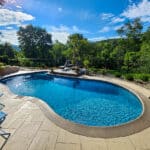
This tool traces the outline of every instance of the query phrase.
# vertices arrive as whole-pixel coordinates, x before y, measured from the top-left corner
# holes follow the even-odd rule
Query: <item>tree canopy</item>
[[[117,39],[113,39],[105,40],[97,42],[91,42],[86,39],[82,34],[76,33],[69,36],[66,44],[63,44],[57,41],[52,43],[52,38],[50,34],[44,29],[30,25],[24,27],[20,27],[18,33],[19,45],[21,50],[18,52],[14,52],[10,45],[6,44],[0,45],[0,53],[4,58],[0,60],[7,64],[10,63],[9,59],[16,59],[19,65],[32,66],[48,66],[50,67],[63,65],[67,59],[71,60],[74,65],[78,65],[83,66],[87,68],[98,68],[112,70],[116,70],[120,72],[133,73],[131,72],[138,73],[150,73],[150,27],[143,33],[143,27],[141,22],[139,18],[132,21],[129,21],[122,26],[117,32],[121,37]],[[3,59],[7,57],[7,59]]]
[[[31,25],[29,25],[25,27],[20,27],[20,28],[17,34],[18,34],[18,39],[20,44],[19,46],[23,52],[26,58],[34,59],[40,61],[45,61],[47,65],[47,60],[51,58],[51,54],[50,52],[52,48],[52,43],[51,34],[47,33],[46,30],[39,27],[34,27]]]

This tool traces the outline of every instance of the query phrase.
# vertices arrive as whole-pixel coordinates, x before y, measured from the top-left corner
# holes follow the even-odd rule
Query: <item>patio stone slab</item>
[[[122,138],[118,138],[107,140],[108,150],[135,150],[135,147],[130,140],[126,137]]]
[[[58,136],[57,142],[66,143],[70,143],[74,144],[78,143],[79,145],[80,142],[79,135],[73,134],[65,130],[61,129]]]
[[[101,138],[92,138],[88,137],[80,136],[80,138],[82,150],[107,150],[107,147],[106,140]]]
[[[29,146],[34,138],[41,124],[41,122],[24,122],[24,124],[16,131],[14,135],[11,136],[4,148],[4,150],[27,150]]]
[[[31,147],[30,145],[29,150],[55,150],[55,147],[57,138],[57,134],[55,132],[39,131],[31,144]]]
[[[71,144],[61,143],[57,143],[56,146],[55,150],[81,150],[80,147],[80,145],[78,144]]]

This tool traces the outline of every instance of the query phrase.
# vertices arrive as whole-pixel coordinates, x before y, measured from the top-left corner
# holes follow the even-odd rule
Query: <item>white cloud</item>
[[[110,39],[114,39],[121,38],[119,36],[115,36],[107,37],[102,36],[98,37],[90,38],[87,40],[95,42],[96,41],[100,41]]]
[[[18,5],[16,7],[20,9],[23,7]]]
[[[19,25],[26,21],[30,21],[34,19],[34,17],[32,15],[24,13],[19,11],[15,11],[7,9],[0,9],[0,26],[13,25]]]
[[[59,27],[53,26],[46,26],[46,28],[49,28],[47,29],[53,32],[68,32],[69,28],[67,26],[61,25]]]
[[[139,17],[141,17],[142,21],[145,22],[150,22],[150,1],[146,0],[143,0],[143,1],[136,5],[137,4],[133,4],[128,7],[127,10],[124,11],[121,15],[127,18],[132,19]]]
[[[69,35],[73,33],[89,33],[88,31],[81,29],[80,29],[76,26],[75,25],[70,27],[63,25],[59,25],[61,26],[56,27],[58,26],[45,26],[45,27],[48,31],[48,32],[52,34],[52,40],[54,41],[58,40],[60,42],[65,44],[67,42],[68,38]]]
[[[12,4],[16,4],[18,2],[15,0],[5,0],[6,3]]]
[[[116,26],[112,29],[116,30],[120,29],[123,25],[119,25],[117,26]]]
[[[86,33],[90,33],[88,31],[83,29],[79,29],[78,27],[74,25],[75,26],[70,27],[63,25],[61,25],[57,27],[55,26],[47,26],[46,28],[51,32],[66,32],[71,34],[72,33],[83,33],[81,34]]]
[[[83,34],[85,33],[89,33],[89,32],[83,29],[80,29],[76,26],[75,25],[70,27],[63,25],[59,25],[61,26],[44,26],[44,28],[46,28],[48,32],[52,34],[52,40],[54,41],[58,40],[60,42],[64,44],[67,42],[68,38],[69,35],[75,33],[79,33]]]
[[[79,18],[82,22],[84,20],[89,21],[97,19],[98,15],[97,17],[97,14],[91,12],[83,9],[84,10],[82,10],[77,13],[72,12],[75,13],[72,15],[76,15],[74,16],[78,17],[78,20]]]
[[[13,44],[14,45],[18,45],[17,31],[18,30],[12,29],[14,30],[1,30],[0,32],[2,33],[1,38],[2,36],[1,41],[3,43],[7,42]]]
[[[112,18],[112,23],[118,23],[126,21],[125,20],[125,18],[115,17]]]
[[[10,26],[7,26],[6,29],[8,30],[12,30],[14,28]]]
[[[129,0],[130,5],[132,2],[133,4],[133,0]]]
[[[100,41],[106,39],[106,37],[105,37],[101,36],[103,37],[98,37],[90,38],[87,40],[95,42],[96,41]]]
[[[60,7],[58,9],[59,12],[62,12],[63,9]]]
[[[68,39],[69,33],[65,32],[51,32],[52,36],[52,41],[55,42],[57,40],[62,43],[65,44],[66,43]]]
[[[102,33],[109,32],[110,31],[110,27],[106,26],[107,27],[104,27],[100,30],[98,31]]]
[[[71,32],[82,33],[89,33],[89,31],[83,29],[79,29],[78,27],[74,25],[75,26],[71,26],[73,27],[69,29],[73,31]]]
[[[114,15],[111,13],[102,13],[101,15],[100,13],[100,18],[103,20],[107,20],[113,17]]]

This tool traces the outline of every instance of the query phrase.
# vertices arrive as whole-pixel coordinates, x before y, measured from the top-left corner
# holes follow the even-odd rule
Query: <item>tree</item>
[[[111,67],[112,69],[116,69],[120,70],[122,65],[123,65],[125,52],[124,48],[120,45],[119,45],[117,46],[116,46],[110,54],[110,56],[109,60],[111,60],[111,65],[112,63]]]
[[[140,49],[141,39],[142,31],[143,27],[141,22],[140,19],[141,18],[137,18],[131,22],[129,21],[123,26],[119,29],[118,28],[117,32],[121,37],[125,36],[127,38],[126,47],[128,50],[133,51],[139,51]]]
[[[143,35],[143,40],[142,38],[143,42],[148,42],[146,43],[150,44],[150,26],[145,33]]]
[[[7,64],[12,60],[10,59],[14,59],[15,57],[15,52],[12,47],[9,43],[5,43],[5,44],[0,45],[0,61]]]
[[[125,55],[124,60],[124,64],[127,69],[127,71],[133,72],[132,71],[134,72],[138,70],[139,64],[139,60],[140,56],[139,53],[135,52],[127,52]]]
[[[29,25],[25,27],[20,27],[18,33],[17,31],[18,37],[18,38],[21,50],[23,51],[26,58],[29,58],[34,61],[38,60],[38,62],[40,62],[46,65],[50,65],[48,64],[52,63],[52,60],[48,60],[53,56],[51,56],[52,42],[51,35],[46,32],[46,30],[39,27],[35,27],[31,25]]]
[[[64,53],[65,49],[66,51],[66,46],[63,44],[57,41],[55,41],[57,42],[53,44],[52,53],[53,53],[54,61],[54,65],[57,66],[64,64],[66,59]]]
[[[78,33],[74,34],[73,34],[69,36],[69,40],[67,42],[69,49],[72,49],[72,59],[71,57],[73,64],[76,64],[81,63],[81,59],[84,53],[85,55],[86,51],[86,46],[88,42],[86,38],[84,38],[82,34],[76,34]]]
[[[140,56],[140,62],[139,71],[141,72],[150,73],[150,44],[146,42],[143,42],[141,47]]]

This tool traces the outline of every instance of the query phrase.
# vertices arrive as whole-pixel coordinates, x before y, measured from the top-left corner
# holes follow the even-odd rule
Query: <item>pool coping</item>
[[[139,117],[134,120],[133,120],[121,125],[108,127],[102,127],[88,126],[75,123],[72,122],[63,118],[53,111],[53,109],[46,103],[43,100],[36,98],[33,97],[28,100],[34,103],[39,106],[39,107],[43,112],[48,119],[49,119],[57,125],[62,128],[76,134],[92,137],[101,138],[113,138],[117,137],[126,136],[139,132],[148,127],[150,127],[150,114],[148,108],[149,106],[150,108],[150,101],[148,101],[148,98],[140,92],[137,92],[137,91],[125,86],[126,85],[122,85],[112,82],[110,82],[106,80],[97,80],[96,78],[96,81],[101,81],[110,83],[124,88],[128,90],[138,97],[141,102],[143,109],[143,111]],[[10,75],[7,77],[3,77],[6,78],[14,76],[22,75],[26,74],[37,73],[37,71],[35,72],[32,72],[22,73],[15,75]],[[84,77],[80,77],[82,80],[82,78],[86,80],[94,80],[94,76],[93,79],[87,79]],[[39,72],[44,72],[42,71],[38,71]],[[74,78],[78,78],[76,77],[71,77]],[[28,99],[28,96],[24,96],[27,97]]]

